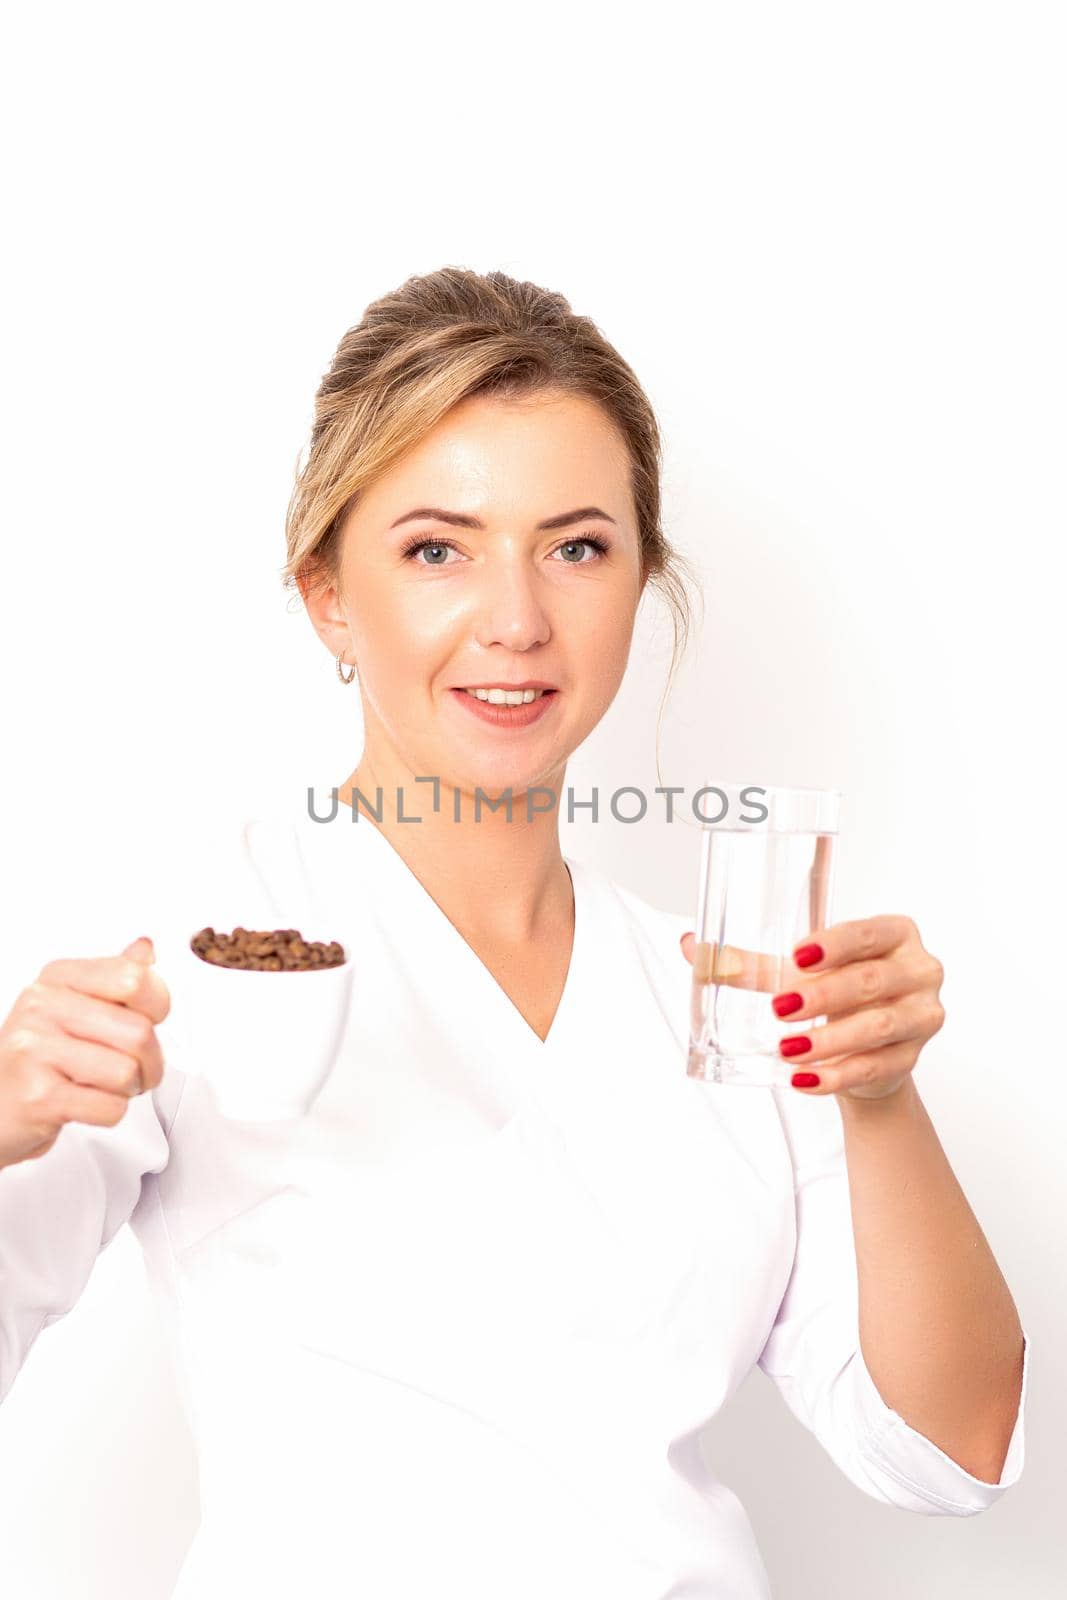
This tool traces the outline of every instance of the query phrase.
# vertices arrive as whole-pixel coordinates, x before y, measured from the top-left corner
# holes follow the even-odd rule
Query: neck
[[[484,788],[477,818],[474,791],[440,781],[439,785],[388,778],[365,757],[338,790],[339,810],[357,809],[357,821],[339,814],[335,826],[376,826],[458,928],[465,932],[488,935],[517,944],[534,939],[541,930],[570,922],[573,897],[558,835],[558,798],[563,786],[563,774],[539,787],[557,794],[555,805],[528,817],[525,790],[512,794],[509,822],[506,803],[494,811],[486,805]],[[542,792],[531,795],[531,806],[544,805],[550,796]],[[381,787],[380,822],[368,808],[378,810]]]

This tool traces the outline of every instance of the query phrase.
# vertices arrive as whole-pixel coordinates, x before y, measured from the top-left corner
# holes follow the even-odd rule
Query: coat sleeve
[[[44,1156],[0,1169],[0,1403],[6,1398],[38,1334],[72,1309],[87,1284],[96,1258],[136,1210],[145,1176],[163,1171],[169,1156],[167,1128],[173,1115],[163,1085],[132,1100],[122,1120],[112,1128],[72,1122],[64,1125],[54,1146]]]
[[[170,1016],[157,1026],[166,1066],[158,1088],[132,1098],[122,1119],[113,1128],[75,1121],[64,1124],[52,1149],[39,1158],[0,1168],[0,1403],[7,1396],[39,1333],[72,1310],[88,1282],[96,1259],[135,1212],[145,1187],[168,1163],[170,1130],[184,1083],[183,1074],[172,1072],[173,1023]],[[5,985],[0,1014],[6,1014],[18,991],[48,957],[74,952],[79,954],[116,953],[141,932],[159,938],[168,926],[173,895],[171,876],[182,882],[189,866],[178,849],[162,850],[150,839],[98,859],[99,853],[69,854],[65,862],[66,902],[50,911],[46,945],[42,934],[24,950],[16,941],[6,941],[1,969]]]
[[[777,1315],[757,1364],[775,1383],[792,1412],[813,1433],[843,1473],[873,1499],[921,1514],[967,1516],[986,1510],[1020,1479],[1024,1463],[1024,1412],[1029,1379],[1029,1338],[1025,1337],[1022,1388],[1014,1429],[1000,1480],[991,1484],[975,1477],[885,1404],[864,1362],[859,1341],[858,1285],[843,1129],[839,1110],[832,1097],[792,1097],[778,1087],[772,1089],[793,1161],[796,1216],[796,1243],[791,1273]]]
[[[88,1282],[97,1257],[129,1219],[170,1158],[173,1128],[192,1055],[180,1012],[180,990],[172,988],[173,1010],[157,1027],[166,1069],[157,1089],[132,1099],[122,1120],[112,1128],[73,1122],[64,1125],[53,1148],[40,1158],[0,1169],[0,1403],[7,1396],[38,1334],[72,1309]],[[72,882],[72,901],[55,935],[58,948],[116,951],[142,931],[156,940],[160,974],[168,982],[168,955],[199,926],[274,926],[282,906],[303,905],[309,879],[290,816],[247,818],[233,812],[203,824],[187,819],[171,819],[106,862],[106,895],[94,894],[90,872]],[[32,962],[19,959],[19,984],[31,975]]]

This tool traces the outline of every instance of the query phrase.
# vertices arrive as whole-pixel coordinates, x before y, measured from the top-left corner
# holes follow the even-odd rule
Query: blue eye
[[[409,559],[417,552],[425,548],[435,550],[454,549],[458,547],[452,542],[446,539],[429,540],[424,538],[417,538],[403,547],[402,554],[405,559]],[[443,565],[448,563],[441,561],[435,561],[421,564],[434,565]]]
[[[594,549],[601,555],[607,552],[608,547],[604,540],[594,537],[584,537],[580,539],[566,541],[566,543],[558,548],[562,550],[569,548],[576,548],[587,545]],[[587,562],[573,561],[565,564],[591,564]]]
[[[418,553],[425,549],[440,551],[459,548],[454,541],[444,538],[431,539],[417,536],[402,547],[401,555],[405,559],[411,559]],[[605,541],[594,536],[569,540],[557,547],[557,551],[578,548],[587,544],[601,556],[608,552],[609,546]],[[448,564],[444,559],[419,563],[426,565],[435,565],[442,566]],[[568,560],[564,564],[592,564],[589,562]]]

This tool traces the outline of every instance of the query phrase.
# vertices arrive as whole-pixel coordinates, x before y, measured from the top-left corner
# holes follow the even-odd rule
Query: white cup
[[[202,960],[191,948],[192,933],[185,942],[164,940],[157,953],[156,969],[171,992],[172,1012],[181,1042],[181,1067],[208,1079],[222,1115],[239,1120],[280,1121],[304,1115],[333,1067],[346,1021],[353,974],[350,948],[343,964],[304,971],[268,971],[225,967]],[[306,940],[316,937],[301,928]]]

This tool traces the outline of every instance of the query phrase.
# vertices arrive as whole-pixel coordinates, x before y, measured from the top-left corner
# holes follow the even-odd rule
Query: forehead
[[[398,514],[423,501],[461,511],[519,508],[544,517],[592,500],[621,521],[630,509],[630,464],[626,445],[611,419],[596,403],[582,396],[556,395],[506,400],[475,395],[452,408],[433,429],[363,492],[360,509],[365,515]]]

